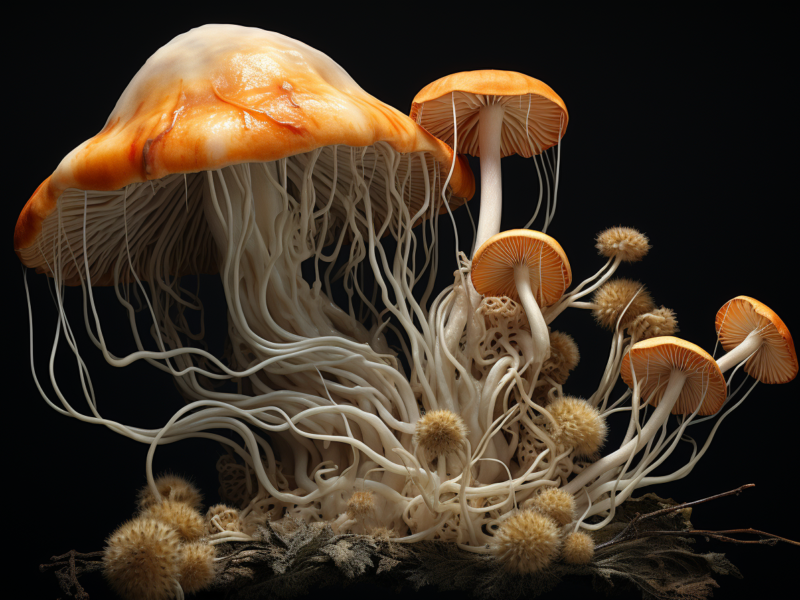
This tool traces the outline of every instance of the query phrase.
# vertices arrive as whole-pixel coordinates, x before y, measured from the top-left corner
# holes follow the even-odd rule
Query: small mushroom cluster
[[[686,476],[704,455],[720,424],[760,383],[783,383],[795,378],[799,366],[790,333],[778,316],[759,301],[741,295],[722,306],[714,323],[725,355],[719,358],[678,337],[675,312],[656,303],[642,284],[614,276],[622,264],[643,260],[651,245],[646,235],[628,227],[613,227],[600,233],[595,244],[605,263],[594,275],[575,286],[566,252],[549,233],[557,207],[562,139],[569,123],[565,103],[549,86],[523,73],[474,71],[443,77],[418,93],[407,116],[366,93],[338,64],[317,50],[280,34],[236,26],[208,25],[179,36],[155,53],[130,82],[101,132],[71,152],[24,206],[15,231],[15,250],[25,266],[52,276],[59,320],[51,360],[66,350],[82,378],[80,390],[59,386],[51,368],[47,390],[34,372],[39,391],[49,404],[65,416],[104,426],[149,447],[141,515],[110,537],[105,570],[119,592],[129,597],[164,598],[201,588],[211,575],[214,543],[252,540],[260,524],[286,516],[331,525],[335,530],[393,538],[400,543],[442,539],[474,552],[496,555],[515,572],[535,572],[559,557],[574,564],[591,561],[594,545],[588,533],[609,523],[617,506],[636,489]],[[74,292],[84,295],[81,315],[92,343],[114,367],[141,361],[172,375],[185,402],[161,428],[146,428],[103,417],[64,302]],[[218,462],[225,505],[213,506],[202,520],[191,487],[152,476],[155,449],[193,436],[219,442],[231,451]],[[589,310],[613,338],[596,391],[584,400],[563,392],[581,356],[573,339],[552,325],[569,308]],[[459,263],[450,285],[437,291],[439,218],[472,198],[476,187],[465,154],[480,157],[482,190],[479,222],[472,247],[454,248]],[[519,229],[499,231],[503,207],[501,160],[512,153],[532,158],[540,191],[531,219]],[[199,274],[219,274],[228,314],[210,316],[227,327],[228,343],[223,357],[207,350]],[[125,357],[113,352],[120,326],[107,327],[96,306],[94,287],[112,286],[137,349]],[[714,417],[714,428],[684,466],[669,475],[653,473],[687,439],[687,428]],[[620,446],[601,455],[611,413],[630,413],[627,431]],[[746,392],[730,383],[739,370],[755,382]],[[132,577],[131,564],[154,576]],[[612,399],[620,379],[629,388]],[[197,288],[185,284],[188,275],[197,276]],[[74,395],[89,408],[78,411]]]

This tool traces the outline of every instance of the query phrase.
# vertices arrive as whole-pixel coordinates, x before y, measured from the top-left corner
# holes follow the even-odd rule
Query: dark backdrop
[[[577,11],[554,20],[538,13],[504,13],[498,22],[473,13],[460,22],[405,7],[392,16],[381,2],[361,12],[318,12],[310,7],[241,6],[213,13],[187,7],[171,15],[153,6],[121,15],[32,14],[12,27],[5,54],[6,197],[3,204],[7,248],[4,257],[6,419],[6,520],[20,546],[13,574],[31,587],[30,597],[56,598],[55,583],[35,569],[53,553],[101,548],[104,537],[132,514],[135,490],[143,484],[146,448],[106,430],[57,415],[37,394],[30,372],[27,310],[21,272],[10,243],[13,224],[26,199],[69,150],[101,129],[119,94],[147,57],[177,34],[207,22],[232,22],[276,30],[320,49],[342,65],[369,93],[406,112],[417,90],[442,75],[464,70],[491,68],[521,71],[547,82],[567,102],[570,126],[563,143],[559,209],[550,232],[569,254],[576,282],[593,273],[601,264],[592,240],[601,229],[622,223],[646,231],[654,247],[645,261],[619,272],[646,282],[657,302],[677,310],[682,336],[712,351],[715,313],[724,302],[740,293],[755,296],[773,308],[797,334],[800,326],[793,289],[797,275],[795,160],[796,121],[788,36],[778,15],[771,22],[752,14],[671,19],[669,15],[590,14]],[[686,479],[656,488],[657,493],[686,502],[753,482],[757,489],[695,509],[694,524],[705,529],[752,527],[800,539],[794,513],[799,383],[758,387],[746,403],[726,420],[706,456]],[[145,426],[160,426],[181,403],[169,378],[144,364],[118,370],[106,365],[80,328],[78,291],[71,290],[73,316],[105,415]],[[798,557],[797,547],[700,545],[728,553],[746,577],[742,582],[723,579],[719,599],[775,591],[795,577],[786,565]],[[555,327],[575,336],[583,359],[566,388],[572,394],[591,394],[605,363],[610,339],[583,310],[561,316]],[[217,444],[204,441],[188,441],[158,450],[155,469],[189,473],[215,502]],[[505,228],[522,227],[529,217],[528,203],[535,190],[535,171],[530,161],[514,157],[504,160]],[[43,278],[28,273],[36,322],[34,360],[44,379],[56,316]],[[219,284],[211,277],[205,284],[208,315],[225,313]],[[98,303],[111,316],[118,310],[109,290],[99,292]],[[450,224],[443,221],[441,244],[445,258],[453,244]],[[74,369],[64,367],[64,391],[76,398]],[[552,595],[591,591],[587,582],[576,582]],[[464,237],[470,238],[465,208],[456,213]],[[100,580],[92,581],[93,598],[109,597]],[[453,264],[442,264],[441,272],[448,280]],[[469,205],[477,218],[478,195]]]

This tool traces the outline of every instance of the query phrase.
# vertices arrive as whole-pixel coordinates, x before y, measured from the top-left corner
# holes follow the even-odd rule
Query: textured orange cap
[[[673,336],[663,336],[642,341],[633,345],[623,358],[621,369],[622,379],[629,387],[633,387],[631,362],[633,362],[638,383],[640,387],[642,399],[647,399],[653,394],[652,405],[657,406],[661,400],[671,373],[676,370],[685,373],[687,377],[679,397],[672,410],[672,414],[690,414],[700,406],[699,415],[712,415],[720,410],[727,396],[726,382],[715,360],[699,346]]]
[[[502,232],[490,238],[477,250],[473,258],[471,275],[473,284],[479,293],[489,296],[506,296],[515,300],[519,300],[514,275],[514,265],[527,264],[530,272],[531,289],[540,307],[548,306],[559,300],[571,282],[571,270],[569,262],[562,248],[555,239],[541,232],[523,229]]]
[[[363,147],[383,142],[399,153],[425,153],[430,178],[436,169],[443,180],[455,158],[452,149],[396,110],[368,94],[332,59],[307,45],[277,33],[231,25],[207,25],[178,36],[151,56],[125,89],[101,132],[72,150],[37,189],[22,210],[15,229],[14,246],[24,264],[46,270],[21,251],[34,245],[47,217],[53,213],[64,190],[114,191],[132,183],[156,180],[175,173],[195,173],[241,163],[273,161],[331,145]],[[450,184],[455,207],[474,194],[474,178],[464,157],[457,157]],[[425,185],[420,167],[412,190]]]
[[[518,72],[493,70],[480,70],[457,73],[440,78],[422,89],[413,100],[410,116],[431,133],[448,144],[453,145],[454,103],[456,112],[458,152],[480,157],[478,126],[480,109],[490,104],[501,104],[505,110],[501,142],[501,156],[516,154],[527,157],[540,153],[557,144],[566,132],[568,121],[568,112],[562,99],[545,83]]]
[[[798,360],[793,340],[789,330],[779,316],[767,306],[756,299],[746,296],[738,296],[725,304],[716,315],[715,326],[720,342],[725,351],[730,351],[737,347],[752,331],[759,331],[763,339],[762,345],[748,360],[743,368],[748,374],[764,383],[773,384],[786,383],[794,379],[798,372]]]

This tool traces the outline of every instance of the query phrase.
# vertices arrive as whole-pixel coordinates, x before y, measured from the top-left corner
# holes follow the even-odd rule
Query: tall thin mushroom
[[[502,185],[501,158],[514,154],[529,157],[540,155],[548,149],[559,144],[567,129],[568,113],[563,100],[545,83],[516,71],[479,70],[452,74],[438,79],[421,90],[413,100],[410,116],[432,134],[453,146],[457,137],[459,153],[480,157],[481,173],[481,190],[480,213],[474,248],[478,248],[488,239],[499,232],[502,209]],[[552,212],[548,212],[543,230],[545,232],[555,210],[553,204]],[[553,183],[554,203],[559,171],[557,165]],[[550,181],[545,167],[545,184],[548,189],[548,204]]]
[[[581,488],[597,477],[623,464],[642,450],[664,424],[671,414],[687,414],[699,409],[698,414],[705,415],[715,414],[723,405],[727,396],[727,390],[724,378],[713,358],[698,346],[676,337],[662,336],[635,343],[624,357],[621,367],[621,375],[626,384],[633,388],[633,403],[637,406],[640,398],[648,399],[655,409],[637,435],[614,452],[602,458],[587,468],[563,488],[575,496]]]

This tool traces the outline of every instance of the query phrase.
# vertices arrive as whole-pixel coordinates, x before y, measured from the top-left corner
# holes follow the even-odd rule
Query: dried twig
[[[662,531],[649,531],[640,533],[637,537],[639,538],[663,535],[674,535],[683,536],[692,535],[701,536],[722,541],[740,544],[751,544],[774,545],[780,542],[788,543],[793,545],[800,546],[800,542],[795,541],[763,531],[748,528],[746,529],[739,529],[715,531],[709,530]],[[744,540],[728,537],[728,534],[733,534],[740,533],[764,536],[767,539]]]
[[[78,579],[80,575],[99,570],[102,566],[102,560],[88,560],[91,559],[100,559],[103,555],[102,551],[83,553],[72,550],[65,554],[51,557],[51,563],[39,565],[41,573],[55,569],[55,573],[62,591],[69,596],[79,600],[89,600],[90,596],[81,585]]]
[[[773,545],[781,541],[800,547],[800,543],[795,541],[762,531],[749,528],[717,531],[705,530],[683,530],[641,531],[637,528],[641,523],[650,520],[713,500],[734,495],[739,495],[742,491],[755,487],[755,484],[747,484],[735,489],[698,500],[684,503],[669,507],[643,515],[636,513],[634,517],[619,534],[612,539],[596,546],[596,550],[607,548],[614,545],[646,537],[663,536],[701,536],[731,543]],[[741,533],[765,536],[767,539],[745,540],[733,538],[726,534]]]

